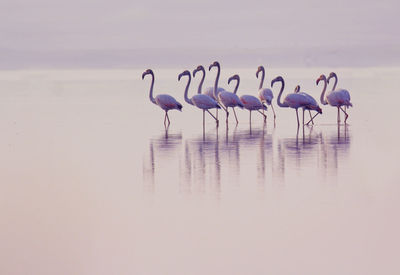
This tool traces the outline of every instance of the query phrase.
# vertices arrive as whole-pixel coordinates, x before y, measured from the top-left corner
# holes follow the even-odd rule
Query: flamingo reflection
[[[291,135],[281,134],[274,129],[270,133],[265,125],[249,129],[232,128],[223,133],[214,130],[190,137],[183,138],[181,133],[171,133],[167,131],[158,137],[150,139],[150,143],[143,162],[143,177],[145,189],[154,192],[160,184],[166,182],[162,186],[179,184],[178,191],[185,195],[194,194],[214,198],[219,201],[224,190],[231,188],[255,188],[260,192],[264,192],[266,185],[281,185],[289,183],[295,178],[329,178],[329,182],[336,179],[341,162],[347,158],[351,142],[351,135],[347,126],[340,126],[336,129],[329,127],[304,127]]]

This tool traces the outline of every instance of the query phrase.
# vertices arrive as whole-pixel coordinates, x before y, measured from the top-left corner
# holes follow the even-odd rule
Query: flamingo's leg
[[[166,114],[165,112],[164,121],[164,126],[166,126]]]
[[[219,100],[218,103],[222,109],[226,112],[228,118],[229,113],[228,110],[228,108],[223,105]],[[218,113],[218,108],[217,110],[217,115]],[[218,114],[217,117],[218,119]]]
[[[266,122],[267,117],[264,113],[259,111],[260,110],[256,110],[262,115],[263,115],[264,118],[264,122]]]
[[[299,122],[298,111],[298,110],[296,107],[296,112],[297,122],[298,128],[300,124]]]
[[[205,111],[203,108],[203,131],[205,128]]]
[[[344,112],[345,116],[344,124],[345,123],[346,125],[348,117],[348,116],[347,112],[340,107],[340,109]]]
[[[311,118],[313,119],[318,115],[320,114],[318,113],[317,113]],[[313,120],[309,120],[306,124],[307,125]]]
[[[168,127],[170,125],[170,121],[167,111],[166,113],[166,117],[168,121]]]
[[[215,120],[218,126],[219,123],[219,120],[208,110],[206,110]]]
[[[238,121],[236,113],[234,107],[232,107],[236,121],[236,124],[238,124]]]
[[[309,110],[310,119],[311,119],[313,125],[314,125],[313,116],[312,118],[311,111]]]
[[[167,120],[167,116],[168,118],[167,112],[166,110],[164,118],[164,126],[167,127],[167,122],[166,124]]]
[[[303,107],[303,113],[302,111],[303,119],[303,128],[304,126],[304,117],[305,109]]]
[[[249,110],[250,116],[250,126],[251,124],[251,112],[253,111]]]
[[[272,102],[270,103],[272,104],[270,104],[273,111],[274,117],[274,121],[276,117],[276,116]]]
[[[339,125],[340,123],[340,108],[338,105],[337,109],[338,107],[337,121]]]

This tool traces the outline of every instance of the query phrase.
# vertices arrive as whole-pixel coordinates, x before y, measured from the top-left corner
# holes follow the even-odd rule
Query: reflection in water
[[[339,162],[348,155],[351,141],[348,126],[340,126],[336,128],[328,127],[323,128],[305,127],[300,129],[292,136],[278,137],[275,128],[269,133],[265,125],[259,128],[241,129],[236,128],[226,130],[222,135],[217,128],[204,133],[196,137],[183,139],[181,134],[172,134],[167,131],[157,138],[150,139],[149,149],[146,153],[143,163],[144,184],[147,191],[154,192],[158,182],[173,180],[173,174],[176,174],[180,192],[184,194],[203,194],[212,196],[219,199],[223,190],[223,186],[232,187],[255,182],[258,190],[264,191],[266,184],[284,184],[287,176],[293,174],[300,173],[308,169],[324,179],[328,177],[336,177],[339,167]]]
[[[168,161],[168,158],[172,157],[179,152],[181,148],[182,140],[182,134],[171,134],[167,128],[161,137],[150,140],[148,159],[145,157],[143,161],[143,178],[144,186],[145,190],[151,193],[155,191],[155,185],[157,172],[159,167],[163,166],[163,161]],[[160,159],[161,160],[156,162],[156,159]]]
[[[330,134],[321,133],[321,142],[320,146],[322,159],[320,164],[323,172],[323,178],[325,179],[328,177],[336,177],[339,165],[339,160],[343,158],[343,156],[347,154],[350,147],[350,136],[348,126],[338,126],[336,133],[333,130]]]
[[[218,199],[219,199],[221,187],[221,171],[220,148],[218,132],[214,130],[196,138],[188,139],[185,142],[187,150],[185,150],[183,159],[191,163],[191,170],[182,170],[178,172],[182,178],[190,178],[193,180],[184,184],[192,184],[193,191],[202,194],[206,194],[209,188],[209,193],[213,194]]]

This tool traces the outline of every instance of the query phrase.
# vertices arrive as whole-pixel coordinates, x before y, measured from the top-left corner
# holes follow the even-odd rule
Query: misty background
[[[199,63],[207,63],[217,59],[226,65],[239,66],[256,66],[260,64],[276,66],[400,66],[400,35],[399,2],[394,0],[379,1],[315,1],[262,1],[250,0],[238,2],[228,1],[192,1],[174,0],[170,1],[84,0],[35,0],[3,0],[0,4],[0,69],[38,68],[139,68],[145,66],[192,66]]]

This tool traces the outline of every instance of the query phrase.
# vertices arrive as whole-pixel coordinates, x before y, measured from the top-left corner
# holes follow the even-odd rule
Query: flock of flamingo
[[[303,111],[303,125],[315,124],[313,120],[318,114],[322,114],[322,110],[315,99],[310,95],[304,92],[300,92],[300,86],[297,85],[294,92],[289,94],[281,101],[282,94],[285,87],[285,81],[280,75],[271,81],[271,88],[263,88],[265,74],[265,70],[263,66],[259,66],[256,73],[256,78],[261,72],[261,79],[258,92],[258,98],[252,95],[243,95],[239,97],[236,95],[240,82],[240,77],[236,74],[232,76],[228,79],[228,85],[235,79],[236,85],[232,93],[218,86],[221,71],[219,62],[216,61],[208,67],[210,72],[214,66],[217,70],[214,86],[203,90],[202,86],[205,78],[205,70],[203,66],[199,65],[193,72],[193,79],[198,72],[202,71],[202,77],[198,87],[198,92],[189,99],[188,92],[192,77],[190,72],[187,70],[178,75],[178,82],[186,75],[187,81],[184,94],[184,98],[187,103],[203,110],[203,128],[205,121],[205,111],[214,119],[218,126],[218,109],[223,109],[226,114],[226,122],[228,123],[229,112],[228,107],[232,108],[237,124],[238,120],[235,111],[235,107],[248,110],[250,114],[250,124],[252,111],[256,111],[264,117],[264,122],[266,122],[267,117],[264,111],[267,111],[267,106],[270,106],[274,115],[274,124],[276,116],[272,103],[273,95],[272,88],[276,82],[281,82],[281,87],[277,99],[277,105],[284,108],[295,108],[298,128],[300,125],[298,110],[300,107]],[[322,80],[324,85],[320,98],[321,105],[329,105],[338,109],[337,122],[340,123],[340,110],[344,113],[345,117],[344,122],[346,125],[348,117],[347,108],[352,106],[349,92],[345,89],[336,89],[338,79],[335,73],[332,71],[327,79],[325,75],[321,75],[316,81],[317,86]],[[169,110],[177,109],[181,111],[183,106],[173,97],[167,94],[160,94],[155,97],[153,95],[154,80],[155,80],[153,71],[149,69],[142,74],[142,80],[147,75],[151,75],[151,83],[149,95],[150,101],[158,106],[165,111],[164,123],[165,127],[169,127],[170,121],[168,114]],[[326,93],[327,86],[331,78],[335,79],[334,85],[331,91]],[[304,114],[305,110],[309,110],[310,119],[306,124],[304,120]],[[216,113],[214,116],[209,110],[216,108]],[[317,111],[313,117],[311,111]]]

